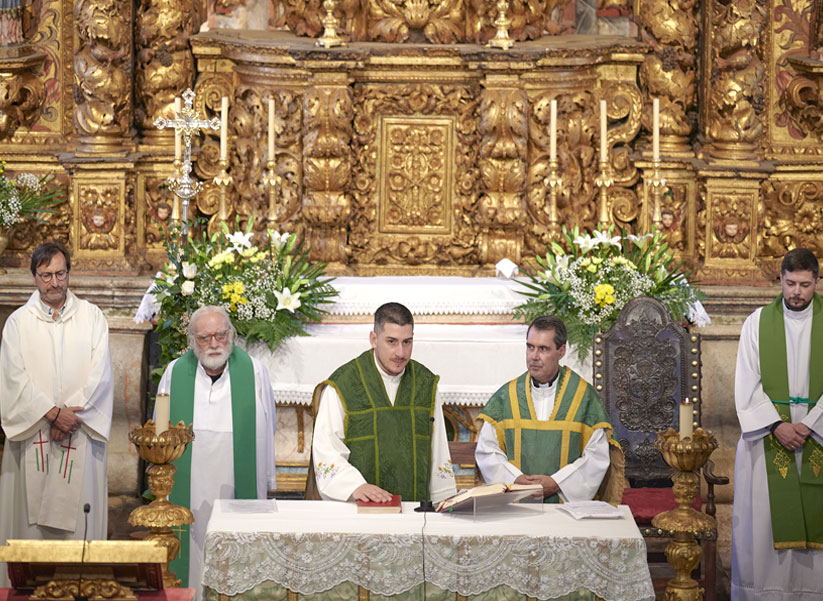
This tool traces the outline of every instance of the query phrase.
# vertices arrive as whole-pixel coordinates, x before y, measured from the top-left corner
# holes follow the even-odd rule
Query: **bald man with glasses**
[[[36,289],[25,305],[10,315],[4,327],[0,347],[0,422],[7,438],[0,473],[0,545],[9,539],[34,539],[53,540],[82,539],[84,532],[84,506],[89,506],[88,539],[105,539],[107,534],[107,495],[106,462],[113,403],[113,383],[106,318],[97,306],[76,296],[69,290],[70,252],[59,243],[50,242],[38,246],[33,253],[30,267]],[[6,566],[0,563],[0,588],[9,586]]]

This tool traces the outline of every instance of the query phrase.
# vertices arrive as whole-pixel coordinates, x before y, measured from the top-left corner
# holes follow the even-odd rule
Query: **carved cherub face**
[[[739,224],[736,220],[732,219],[725,222],[724,227],[724,232],[728,238],[734,238],[737,236],[739,229]]]
[[[661,222],[663,226],[668,229],[672,227],[674,223],[674,215],[672,211],[668,210],[664,210],[661,214]]]
[[[95,227],[100,228],[104,227],[105,221],[105,217],[102,211],[98,211],[93,212],[92,218],[92,222]]]
[[[170,207],[165,203],[160,203],[157,207],[157,213],[156,213],[158,221],[168,221],[170,214]]]

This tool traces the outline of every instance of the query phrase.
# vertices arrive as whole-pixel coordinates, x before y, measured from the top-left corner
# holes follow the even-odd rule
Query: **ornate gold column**
[[[481,228],[480,247],[480,260],[487,264],[495,264],[503,258],[508,258],[516,263],[520,262],[526,222],[525,208],[523,199],[526,189],[528,124],[529,102],[516,74],[497,76],[489,73],[485,79],[479,107],[479,132],[482,137],[478,159],[481,187],[481,192],[477,216]]]
[[[305,232],[305,240],[311,247],[310,259],[314,261],[320,260],[345,265],[348,261],[347,223],[351,208],[351,203],[347,190],[352,169],[351,147],[353,111],[349,77],[345,70],[315,73],[303,97],[303,187],[304,191],[302,213],[307,225]]]

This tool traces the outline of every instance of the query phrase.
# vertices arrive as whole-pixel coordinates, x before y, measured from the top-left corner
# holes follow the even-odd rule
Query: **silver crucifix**
[[[159,116],[153,124],[159,129],[170,128],[181,131],[183,151],[183,159],[180,176],[176,179],[171,175],[167,181],[169,187],[181,200],[182,209],[181,213],[182,229],[184,234],[187,226],[189,201],[201,190],[202,183],[191,178],[191,144],[193,135],[199,134],[201,129],[220,130],[221,122],[219,118],[215,117],[210,120],[200,120],[192,105],[196,94],[188,88],[182,95],[184,102],[181,114],[175,114],[175,119],[171,120]]]

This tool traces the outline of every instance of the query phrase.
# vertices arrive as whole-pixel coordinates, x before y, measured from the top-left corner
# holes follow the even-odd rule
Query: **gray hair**
[[[196,323],[200,318],[210,314],[218,314],[222,316],[229,330],[229,344],[232,345],[236,337],[236,330],[232,323],[228,314],[222,306],[207,305],[197,309],[190,317],[187,335],[189,348],[196,349],[194,329]]]

